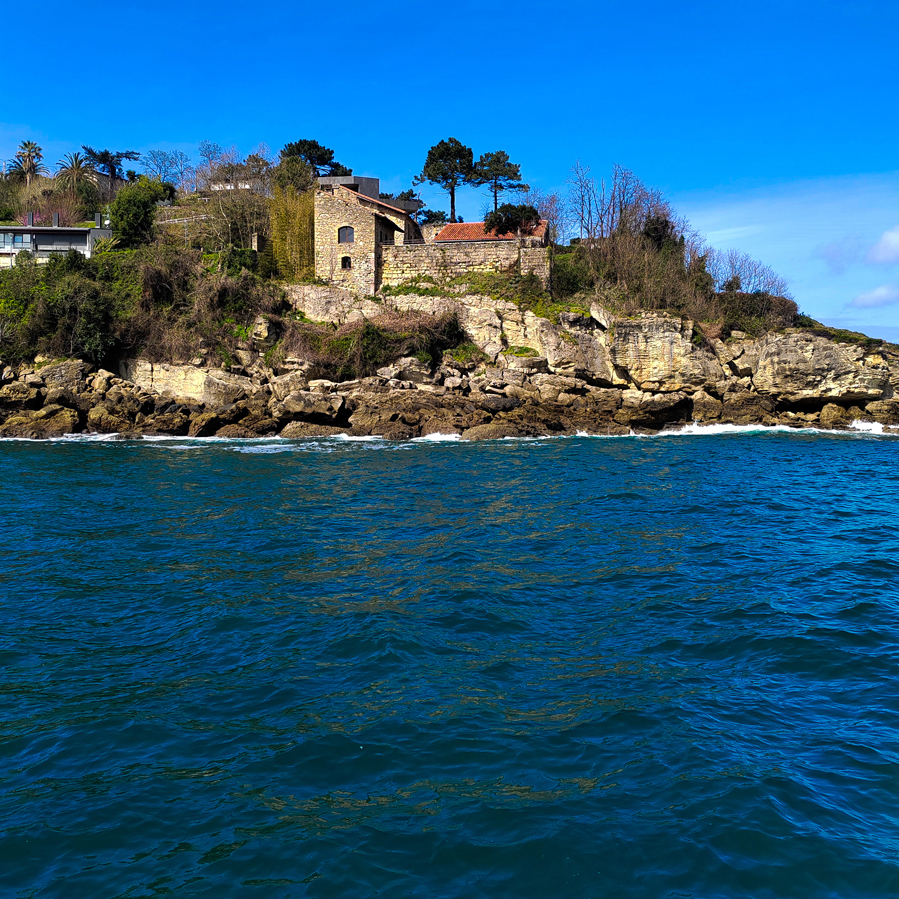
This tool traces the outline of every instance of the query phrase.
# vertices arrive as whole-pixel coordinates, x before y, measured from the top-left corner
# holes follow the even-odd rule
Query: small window
[[[342,244],[347,243],[354,243],[354,229],[349,226],[343,226],[338,229],[338,243]]]
[[[347,270],[352,268],[352,264],[351,257],[347,256],[343,256],[341,260],[341,269]]]

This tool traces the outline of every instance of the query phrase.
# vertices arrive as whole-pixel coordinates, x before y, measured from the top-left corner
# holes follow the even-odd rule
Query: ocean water
[[[664,437],[397,443],[343,440],[234,442],[73,440],[0,442],[0,896],[24,897],[541,897],[894,897],[899,884],[899,436],[721,430]]]

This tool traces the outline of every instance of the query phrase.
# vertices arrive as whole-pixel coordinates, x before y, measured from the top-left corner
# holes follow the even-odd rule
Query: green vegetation
[[[533,233],[540,223],[540,214],[533,206],[525,204],[520,205],[504,204],[485,218],[484,225],[485,232],[495,231],[498,236],[513,234],[525,236]]]
[[[471,181],[477,185],[489,185],[490,194],[492,195],[494,212],[497,212],[499,194],[509,190],[522,192],[529,190],[529,185],[523,183],[519,165],[511,163],[508,153],[504,151],[496,151],[482,154],[474,167],[474,171]]]
[[[21,253],[14,268],[0,271],[0,357],[9,362],[33,357],[37,354],[87,357],[93,361],[113,365],[118,357],[140,354],[153,361],[187,360],[203,350],[231,356],[240,343],[247,339],[257,315],[282,309],[282,291],[276,285],[265,283],[244,268],[232,275],[226,270],[211,272],[199,252],[159,242],[136,249],[98,252],[88,260],[75,251],[50,259],[44,266]]]
[[[423,313],[402,313],[390,312],[373,319],[364,319],[347,324],[335,329],[329,325],[297,321],[289,317],[271,317],[283,334],[280,350],[284,355],[301,357],[328,371],[333,381],[351,380],[371,375],[379,368],[403,356],[415,356],[428,363],[441,358],[445,351],[459,346],[466,338],[455,314],[436,316]]]
[[[439,185],[448,192],[450,200],[450,222],[456,222],[455,205],[456,190],[463,184],[471,183],[475,177],[475,172],[472,149],[464,145],[455,138],[451,137],[431,147],[428,152],[422,172],[413,179],[413,184],[418,185],[427,182]]]
[[[510,346],[502,352],[506,355],[528,358],[529,357],[535,357],[539,355],[539,353],[530,347],[520,346]]]
[[[476,365],[487,361],[489,357],[475,344],[469,341],[465,341],[444,354],[451,360],[466,365],[474,364]]]
[[[110,208],[111,224],[115,236],[124,248],[133,248],[150,241],[154,237],[156,204],[169,196],[168,186],[142,176],[135,183],[124,186],[118,193]]]

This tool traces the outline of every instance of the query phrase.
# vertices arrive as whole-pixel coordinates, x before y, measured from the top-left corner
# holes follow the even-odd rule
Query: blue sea
[[[667,436],[463,442],[102,440],[4,441],[0,451],[0,896],[11,899],[138,897],[491,897],[894,898],[899,888],[899,436],[724,429]]]

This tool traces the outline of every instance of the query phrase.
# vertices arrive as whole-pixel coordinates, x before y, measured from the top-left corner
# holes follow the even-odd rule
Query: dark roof
[[[86,233],[97,228],[93,225],[89,227],[75,226],[56,226],[56,227],[44,225],[22,226],[10,226],[0,225],[0,232],[15,232],[30,233],[37,232],[58,233],[63,232]]]
[[[373,198],[364,194],[361,194],[342,185],[336,185],[341,189],[347,191],[357,198],[400,214],[408,218],[410,214],[404,210],[394,207],[378,199]]]
[[[458,241],[513,240],[518,239],[516,234],[497,235],[494,230],[485,233],[483,222],[473,222],[469,223],[455,223],[447,224],[437,235],[433,240],[438,241]],[[542,219],[538,226],[529,234],[521,236],[526,237],[532,237],[543,238],[546,234],[548,222]]]

